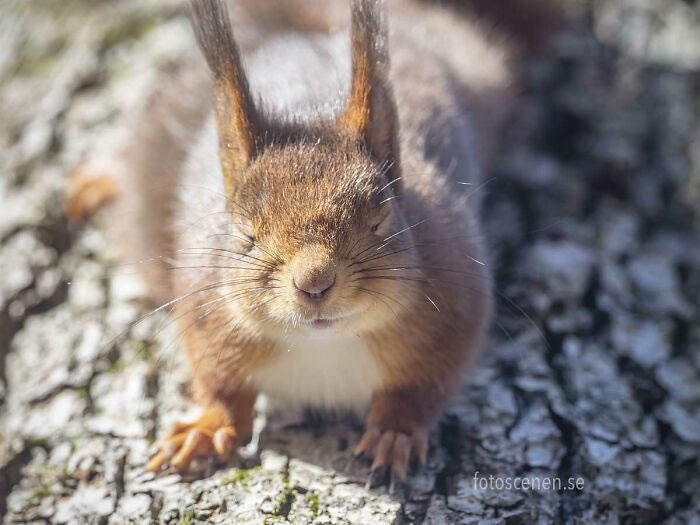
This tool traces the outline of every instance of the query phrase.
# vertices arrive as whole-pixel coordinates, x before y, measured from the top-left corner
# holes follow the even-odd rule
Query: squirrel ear
[[[387,48],[387,31],[382,10],[374,0],[353,0],[352,5],[351,43],[352,55],[351,86],[345,109],[341,112],[338,122],[341,128],[362,138],[369,150],[380,160],[390,166],[392,171],[398,169],[399,154],[398,139],[398,121],[392,89],[388,78],[389,70],[389,62]]]
[[[192,0],[193,26],[197,39],[214,78],[215,109],[219,141],[219,152],[226,186],[229,190],[233,180],[250,162],[256,153],[260,141],[261,121],[254,106],[246,77],[241,64],[240,54],[234,39],[229,16],[226,8],[220,0]]]

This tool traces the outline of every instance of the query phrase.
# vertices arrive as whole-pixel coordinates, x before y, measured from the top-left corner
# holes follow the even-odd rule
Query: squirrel
[[[492,285],[486,244],[479,223],[478,187],[497,144],[497,132],[514,100],[512,49],[530,49],[541,36],[530,28],[515,46],[493,36],[469,16],[455,16],[450,7],[417,0],[397,0],[384,7],[379,0],[350,1],[350,34],[326,28],[315,10],[309,27],[264,38],[234,35],[230,17],[222,0],[192,0],[193,28],[204,58],[167,72],[168,79],[150,102],[107,179],[94,176],[95,169],[78,170],[69,183],[68,215],[81,218],[114,196],[131,211],[120,213],[129,250],[161,261],[144,272],[154,299],[173,307],[189,362],[194,390],[205,411],[195,423],[176,424],[145,468],[187,471],[196,456],[226,457],[251,438],[255,399],[261,393],[299,406],[366,411],[366,427],[353,452],[372,458],[371,473],[390,471],[393,480],[406,480],[410,460],[427,461],[428,433],[483,347],[492,312]],[[518,6],[537,5],[537,0],[517,0]],[[488,9],[488,2],[478,2],[477,15]]]

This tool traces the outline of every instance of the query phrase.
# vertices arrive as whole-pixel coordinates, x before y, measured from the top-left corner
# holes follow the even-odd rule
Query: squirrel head
[[[372,0],[352,1],[351,48],[351,81],[347,98],[337,116],[303,124],[273,118],[260,110],[253,101],[226,10],[219,0],[195,0],[193,4],[195,32],[214,78],[215,106],[220,158],[226,194],[237,233],[230,241],[243,264],[237,271],[241,288],[258,288],[254,293],[241,293],[237,301],[257,316],[281,325],[310,329],[347,323],[372,329],[397,313],[408,296],[409,282],[399,279],[390,268],[414,264],[414,241],[400,209],[400,160],[397,113],[389,80],[386,31],[381,12]],[[359,315],[373,309],[373,315]]]

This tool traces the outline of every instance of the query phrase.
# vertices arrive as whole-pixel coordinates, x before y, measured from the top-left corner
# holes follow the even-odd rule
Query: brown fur
[[[400,476],[411,451],[424,458],[426,427],[439,416],[448,397],[458,388],[464,372],[480,350],[491,311],[491,286],[486,253],[477,218],[478,195],[471,191],[482,179],[483,167],[495,148],[496,131],[513,99],[505,49],[467,20],[456,18],[448,10],[397,0],[390,4],[388,37],[382,12],[373,0],[352,1],[350,60],[335,52],[334,35],[318,33],[318,12],[284,35],[291,61],[306,55],[301,82],[289,72],[279,93],[273,84],[261,90],[265,104],[253,104],[255,86],[275,78],[276,69],[243,45],[252,80],[249,85],[225,10],[218,0],[193,1],[196,33],[214,79],[215,124],[200,125],[207,83],[198,84],[196,112],[182,98],[171,100],[168,118],[155,111],[147,119],[174,120],[198,134],[179,137],[162,124],[146,128],[161,135],[157,150],[132,154],[137,161],[129,172],[135,181],[153,176],[144,170],[173,149],[178,163],[168,174],[174,180],[167,194],[132,190],[141,199],[140,210],[149,210],[149,201],[159,199],[151,222],[160,224],[142,244],[162,248],[172,267],[151,277],[153,290],[167,290],[174,303],[199,398],[206,405],[230,411],[226,424],[250,417],[239,413],[266,381],[262,374],[286,357],[294,340],[313,346],[314,323],[332,323],[341,344],[357,344],[357,353],[366,351],[377,374],[376,384],[359,396],[371,400],[366,432],[357,451],[377,453],[376,467],[388,462]],[[348,93],[333,102],[332,111],[319,107],[333,90],[332,72],[348,70],[337,77]],[[280,112],[264,108],[301,86],[305,89]],[[318,286],[331,283],[319,301],[300,290]],[[346,384],[350,397],[359,395]],[[203,421],[197,440],[207,428]]]

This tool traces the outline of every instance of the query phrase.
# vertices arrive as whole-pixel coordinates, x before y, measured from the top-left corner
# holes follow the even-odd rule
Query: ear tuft
[[[229,189],[235,177],[242,172],[256,154],[261,129],[260,120],[253,103],[246,77],[242,67],[239,51],[235,42],[228,12],[221,0],[192,0],[193,27],[200,46],[214,78],[215,105],[220,148],[220,157],[227,189]]]
[[[381,161],[393,167],[392,171],[398,169],[399,152],[398,145],[398,121],[393,94],[389,80],[389,66],[387,28],[382,7],[375,0],[353,0],[351,32],[352,67],[350,92],[345,108],[339,117],[339,124],[341,128],[360,137],[372,153]]]

